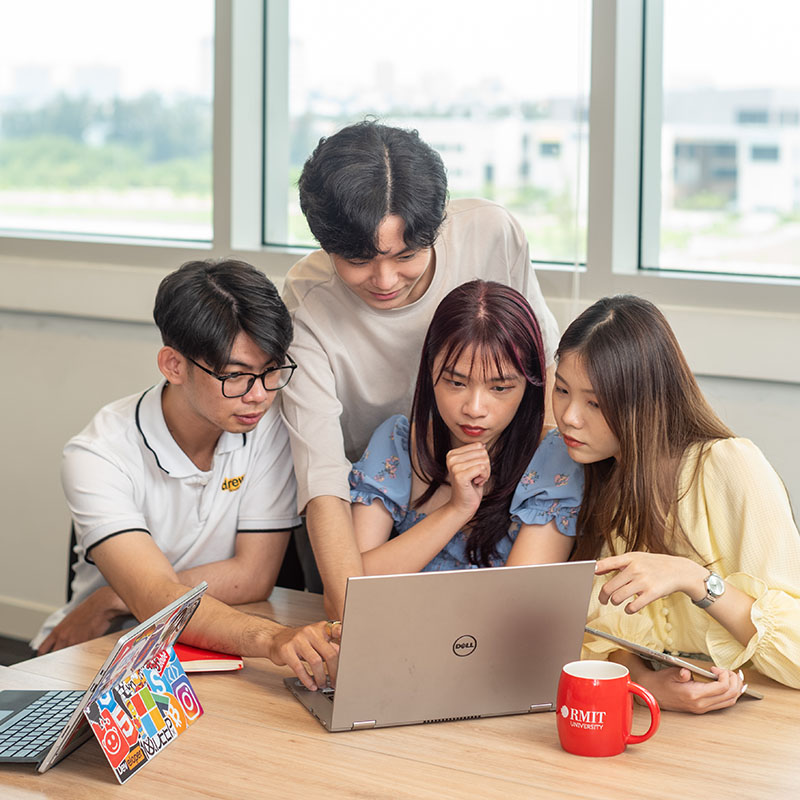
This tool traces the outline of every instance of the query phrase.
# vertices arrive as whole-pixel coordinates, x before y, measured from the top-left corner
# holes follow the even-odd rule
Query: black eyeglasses
[[[219,375],[200,364],[192,358],[187,357],[192,363],[204,372],[220,381],[223,396],[227,398],[235,398],[243,396],[250,392],[256,380],[260,379],[266,391],[276,391],[286,386],[298,365],[287,355],[286,360],[290,363],[279,367],[270,367],[260,374],[246,373],[233,373],[225,375]]]

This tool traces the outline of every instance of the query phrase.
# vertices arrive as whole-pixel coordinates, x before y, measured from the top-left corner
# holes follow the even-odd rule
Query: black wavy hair
[[[164,344],[173,348],[188,358],[206,361],[213,370],[220,371],[228,364],[235,338],[241,332],[247,334],[266,353],[282,364],[294,334],[291,318],[273,283],[260,271],[248,263],[234,259],[189,261],[162,280],[157,292],[153,314]]]
[[[398,215],[405,223],[404,242],[413,251],[433,246],[444,219],[448,195],[446,172],[440,156],[434,149],[421,140],[417,131],[385,126],[369,119],[344,128],[328,138],[322,138],[304,166],[298,183],[301,208],[314,236],[325,251],[349,259],[372,259],[378,254],[377,237],[378,226],[387,215]]]

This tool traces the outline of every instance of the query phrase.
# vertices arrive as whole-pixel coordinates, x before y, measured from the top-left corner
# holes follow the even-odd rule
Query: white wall
[[[0,465],[0,506],[3,510],[2,553],[0,560],[0,635],[27,637],[35,633],[45,615],[65,601],[69,531],[69,516],[61,491],[59,474],[61,449],[68,438],[79,431],[102,404],[150,386],[159,377],[154,358],[160,340],[154,325],[100,321],[0,311],[0,416],[4,456]]]
[[[160,340],[153,324],[0,311],[0,359],[3,374],[0,399],[4,454],[0,468],[0,503],[3,509],[2,558],[0,562],[0,634],[27,637],[34,633],[47,613],[65,602],[69,518],[59,484],[60,450],[67,439],[82,428],[101,404],[146,388],[159,378],[154,359]],[[794,507],[800,509],[800,464],[797,459],[800,385],[702,376],[700,382],[715,409],[738,434],[749,437],[760,446],[782,476],[792,496]]]

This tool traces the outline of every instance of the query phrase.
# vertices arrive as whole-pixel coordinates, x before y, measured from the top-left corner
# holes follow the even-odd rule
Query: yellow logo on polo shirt
[[[227,478],[223,480],[221,488],[224,491],[230,491],[232,492],[238,490],[241,486],[243,482],[245,475],[240,476],[231,478]]]

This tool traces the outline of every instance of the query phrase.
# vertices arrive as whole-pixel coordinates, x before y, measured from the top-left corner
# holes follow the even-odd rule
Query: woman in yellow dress
[[[570,456],[585,467],[585,485],[573,559],[599,558],[588,625],[661,651],[707,657],[715,663],[716,683],[695,682],[688,670],[673,667],[655,671],[637,656],[619,650],[608,640],[587,636],[584,657],[614,659],[628,665],[634,680],[650,689],[663,708],[701,713],[735,704],[746,687],[739,667],[749,662],[758,671],[786,685],[800,689],[800,539],[784,485],[758,448],[751,441],[736,437],[715,414],[702,395],[666,319],[654,305],[637,297],[623,295],[599,300],[570,324],[559,345],[553,404],[556,421]]]

